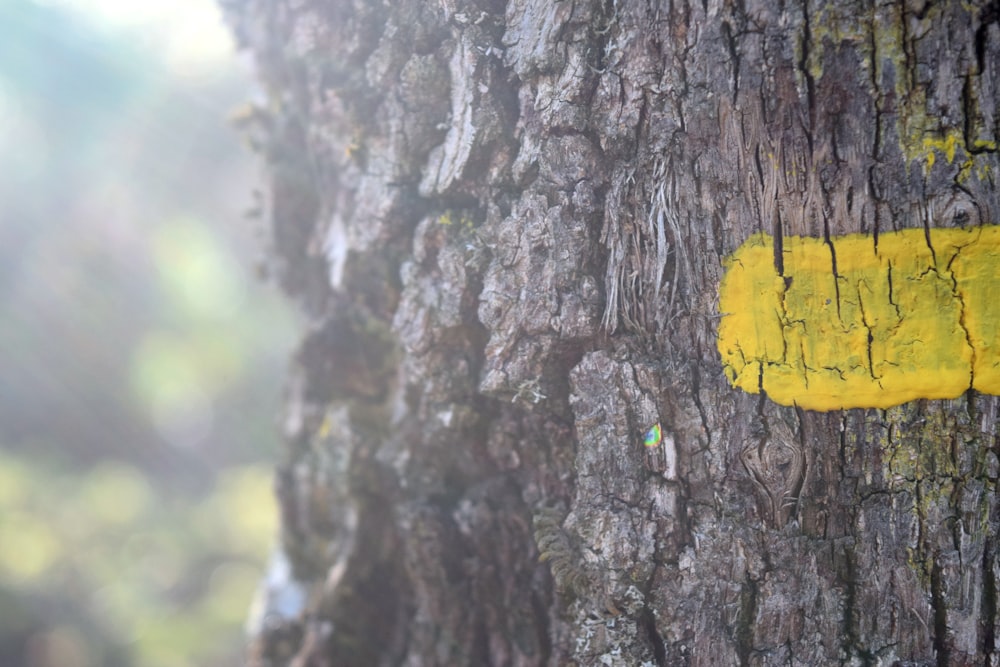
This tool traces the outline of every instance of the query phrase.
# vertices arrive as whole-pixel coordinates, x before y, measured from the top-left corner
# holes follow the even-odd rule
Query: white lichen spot
[[[646,605],[646,601],[644,593],[638,589],[635,585],[629,585],[624,594],[624,598],[625,602],[624,607],[625,611],[630,614],[634,614],[644,609]]]
[[[668,433],[663,438],[660,445],[664,459],[664,468],[661,476],[668,480],[677,480],[677,453],[676,444],[672,434]]]
[[[297,618],[305,607],[308,596],[308,584],[294,578],[290,562],[283,549],[275,549],[271,556],[266,575],[256,591],[246,623],[245,629],[248,636],[256,636],[262,631],[268,619],[275,618],[284,620]]]
[[[329,268],[329,280],[331,288],[337,290],[341,289],[348,250],[348,240],[344,223],[338,214],[334,214],[328,226],[323,244],[323,249]]]
[[[521,400],[533,404],[537,404],[548,397],[540,391],[540,386],[537,379],[530,379],[522,382],[518,385],[517,390],[511,401],[513,403],[520,399]]]
[[[451,406],[448,409],[437,412],[437,417],[441,424],[446,427],[450,427],[452,420],[454,416],[454,410]]]

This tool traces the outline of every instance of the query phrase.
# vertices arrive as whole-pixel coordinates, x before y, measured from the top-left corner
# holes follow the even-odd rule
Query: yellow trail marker
[[[777,403],[822,411],[859,407],[885,408],[920,398],[950,399],[972,388],[983,393],[1000,395],[1000,226],[985,226],[966,229],[908,229],[877,236],[856,234],[824,239],[785,236],[781,247],[782,273],[776,267],[773,237],[765,234],[754,235],[725,260],[725,273],[720,286],[718,348],[730,384],[753,394],[762,390]]]

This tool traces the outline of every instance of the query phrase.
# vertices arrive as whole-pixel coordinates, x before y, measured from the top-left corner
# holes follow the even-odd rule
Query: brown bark
[[[656,665],[997,664],[997,398],[972,392],[954,401],[915,401],[892,409],[819,413],[787,408],[728,386],[715,344],[721,260],[755,232],[816,237],[998,222],[997,102],[1000,79],[1000,11],[997,4],[956,3],[582,2],[539,0],[424,2],[248,0],[226,7],[239,37],[255,55],[269,96],[254,133],[269,162],[267,214],[277,279],[303,305],[311,321],[292,374],[285,427],[288,454],[277,475],[289,577],[276,568],[254,647],[256,664],[367,665]],[[656,422],[664,429],[660,448],[645,450],[642,435]]]

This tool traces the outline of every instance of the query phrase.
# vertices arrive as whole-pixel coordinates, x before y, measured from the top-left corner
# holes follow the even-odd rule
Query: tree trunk
[[[928,274],[961,279],[934,228],[976,229],[998,220],[1000,5],[993,3],[679,2],[511,0],[399,1],[232,0],[226,8],[238,35],[256,57],[268,102],[246,118],[270,169],[263,203],[277,279],[302,304],[311,324],[294,362],[284,425],[287,455],[276,476],[284,533],[255,620],[254,665],[997,665],[998,398],[979,368],[998,362],[998,341],[974,341],[971,320],[984,318],[957,287],[910,299],[940,310],[939,325],[969,340],[943,343],[901,370],[901,349],[877,321],[891,304],[898,321],[910,322],[895,296]],[[836,352],[841,339],[809,330],[823,306],[835,307],[842,328],[868,335],[861,358],[811,365],[805,349]],[[744,302],[719,290],[748,266],[751,246],[770,254],[763,287]],[[727,339],[739,315],[759,328],[776,323],[780,351],[748,352],[747,329]],[[939,361],[956,357],[971,379],[956,391],[936,388]],[[905,230],[917,230],[931,263],[915,274],[899,274],[913,240]],[[810,280],[828,280],[825,301],[818,291],[793,318],[791,293]],[[829,251],[823,266],[795,264],[812,237]],[[994,280],[993,244],[982,240],[985,267],[969,281]],[[870,255],[888,266],[888,276],[851,263]],[[874,308],[863,299],[887,285],[889,300]],[[804,383],[782,390],[775,378],[787,370]],[[760,300],[776,295],[784,314],[777,317]]]

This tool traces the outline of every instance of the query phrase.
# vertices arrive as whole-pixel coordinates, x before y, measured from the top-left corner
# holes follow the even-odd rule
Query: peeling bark
[[[266,207],[274,275],[312,321],[292,370],[277,487],[283,525],[281,554],[263,595],[250,662],[260,665],[855,665],[997,664],[998,398],[971,392],[959,399],[820,413],[785,407],[729,387],[715,346],[722,261],[756,231],[772,235],[780,274],[783,237],[880,234],[899,229],[970,226],[998,222],[1000,15],[996,3],[664,3],[527,0],[496,2],[233,0],[224,4],[241,43],[255,54],[268,97],[251,134],[270,165]],[[642,435],[657,423],[663,435],[652,449]]]

